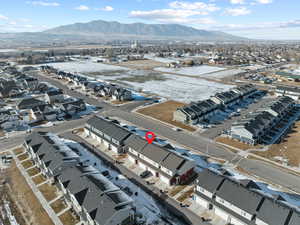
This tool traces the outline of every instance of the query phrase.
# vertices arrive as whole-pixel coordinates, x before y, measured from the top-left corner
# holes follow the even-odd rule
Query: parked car
[[[152,174],[150,171],[146,170],[147,171],[143,171],[140,175],[140,177],[144,179],[149,177],[153,175]]]

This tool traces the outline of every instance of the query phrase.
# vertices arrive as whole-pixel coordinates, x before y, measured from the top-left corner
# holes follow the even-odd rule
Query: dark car
[[[146,170],[147,171],[142,172],[140,175],[140,177],[144,179],[145,178],[149,177],[153,174],[151,172]]]

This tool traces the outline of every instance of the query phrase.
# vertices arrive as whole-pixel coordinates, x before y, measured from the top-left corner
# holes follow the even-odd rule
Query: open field
[[[190,131],[195,131],[196,129],[190,126],[183,124],[179,122],[173,121],[173,112],[179,107],[181,107],[185,105],[186,104],[174,101],[169,101],[162,103],[158,104],[148,107],[140,109],[137,112],[147,116],[149,116],[159,120],[170,124],[187,130]]]
[[[9,178],[8,180],[8,184],[11,189],[11,192],[10,192],[17,201],[18,205],[22,206],[22,211],[26,216],[27,220],[32,221],[31,224],[41,224],[40,222],[43,221],[42,224],[44,225],[54,225],[53,223],[46,212],[43,208],[39,201],[35,196],[31,189],[28,185],[25,179],[20,172],[16,166],[13,162],[8,173]],[[30,203],[30,207],[28,207],[28,203]]]
[[[159,67],[155,69],[157,71],[169,73],[173,73],[190,76],[199,76],[201,75],[215,72],[225,70],[226,68],[210,66],[204,65],[199,66],[185,67],[175,68]],[[204,75],[203,77],[205,77]]]
[[[260,156],[279,162],[285,159],[287,160],[289,165],[292,166],[296,167],[300,167],[300,147],[299,149],[300,143],[300,121],[299,121],[295,123],[295,127],[287,135],[281,143],[277,144],[273,144],[267,151],[261,152],[252,152]]]
[[[148,60],[139,60],[123,62],[117,64],[118,66],[132,68],[130,69],[135,69],[150,70],[155,68],[158,67],[164,66],[165,64],[161,62],[155,61],[150,59]]]
[[[77,219],[72,213],[71,210],[68,210],[68,211],[64,213],[60,216],[59,217],[63,224],[66,225],[77,225],[75,224],[79,223],[78,217]]]
[[[58,69],[63,70],[67,72],[77,72],[82,73],[95,72],[110,71],[114,71],[118,70],[119,71],[123,71],[128,70],[127,68],[118,66],[111,65],[89,61],[74,61],[72,62],[52,63],[51,63],[47,65],[52,66]]]
[[[214,140],[216,140],[216,142],[222,143],[233,147],[236,148],[240,149],[241,150],[245,150],[253,148],[253,146],[240,142],[237,141],[229,138],[227,137],[218,137]]]
[[[44,196],[47,201],[50,201],[56,198],[57,196],[56,191],[57,191],[56,187],[47,183],[45,184],[44,184],[40,186],[39,185],[39,189]]]

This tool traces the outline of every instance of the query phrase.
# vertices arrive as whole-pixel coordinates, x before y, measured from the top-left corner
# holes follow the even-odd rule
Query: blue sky
[[[0,10],[0,32],[9,32],[40,31],[61,25],[69,24],[77,22],[87,22],[100,19],[111,21],[117,21],[125,23],[141,22],[148,23],[174,23],[191,26],[199,29],[218,30],[237,35],[253,38],[278,39],[300,39],[300,4],[299,0],[218,0],[186,1],[164,0],[31,0],[2,0]]]

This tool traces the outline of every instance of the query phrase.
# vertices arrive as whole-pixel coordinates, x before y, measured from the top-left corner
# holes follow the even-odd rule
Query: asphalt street
[[[75,91],[71,91],[67,87],[56,80],[50,79],[43,76],[39,76],[38,79],[51,83],[64,90],[65,93],[72,96],[81,98],[90,104],[96,105],[101,108],[98,113],[100,115],[104,115],[112,117],[117,117],[143,129],[150,130],[154,132],[158,135],[182,146],[211,156],[230,161],[235,157],[235,154],[218,145],[210,139],[199,135],[200,134],[193,134],[186,132],[179,132],[172,130],[172,128],[158,121],[150,119],[136,113],[130,112],[134,108],[145,103],[143,102],[136,102],[131,105],[131,103],[119,107],[113,106],[82,94]],[[251,159],[243,159],[239,165],[245,170],[255,176],[260,177],[273,183],[290,189],[299,193],[300,193],[300,177],[289,173],[278,168],[270,164],[264,162]],[[48,128],[43,128],[43,131],[50,131],[56,133],[60,133],[76,127],[83,126],[87,118],[66,122],[60,125]],[[18,145],[22,143],[25,135],[23,134],[9,139],[0,141],[0,151]]]

